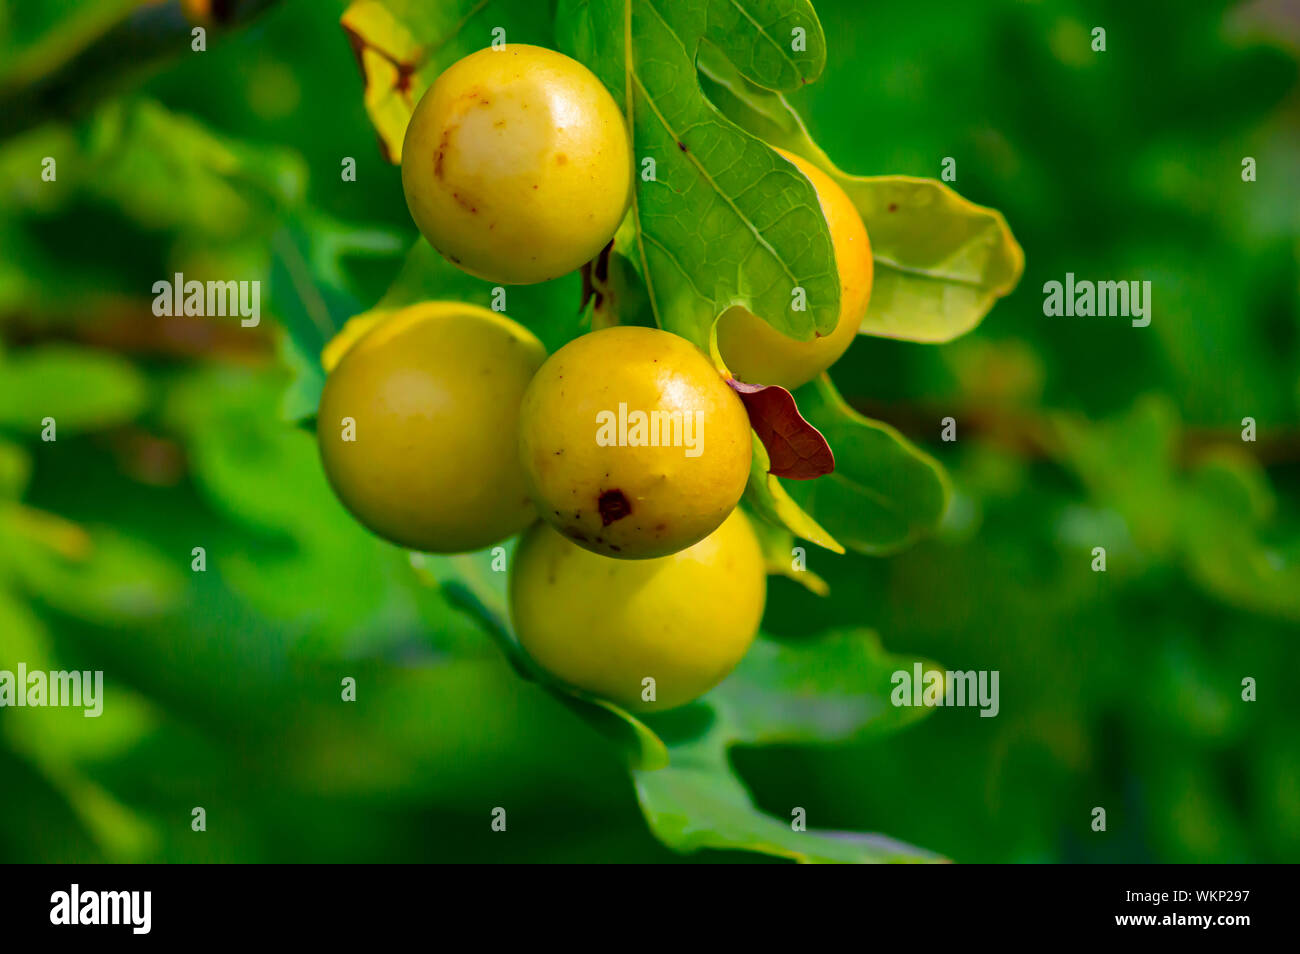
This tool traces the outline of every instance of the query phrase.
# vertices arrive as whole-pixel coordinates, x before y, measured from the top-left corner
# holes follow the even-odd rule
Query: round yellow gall
[[[483,308],[456,302],[426,302],[384,315],[356,335],[356,325],[345,333],[356,337],[344,351],[326,349],[333,368],[326,381],[318,410],[317,436],[326,476],[342,503],[366,528],[398,545],[427,552],[467,552],[495,544],[527,527],[536,518],[519,461],[517,437],[520,403],[530,379],[545,359],[545,350],[536,337],[515,322]]]
[[[673,708],[698,698],[726,677],[752,645],[764,609],[766,577],[760,546],[744,513],[737,508],[720,527],[703,540],[671,556],[637,561],[607,559],[574,545],[545,524],[537,524],[525,534],[514,557],[510,587],[511,615],[521,644],[533,660],[564,683],[633,710],[646,711]]]
[[[510,43],[500,49],[485,49],[464,57],[443,72],[421,98],[407,126],[402,153],[402,180],[408,207],[418,228],[434,248],[469,274],[504,284],[534,283],[558,277],[595,258],[612,237],[627,210],[631,193],[631,154],[625,121],[610,93],[584,65],[554,50]]]
[[[606,556],[635,559],[659,557],[695,544],[719,526],[739,501],[748,479],[752,453],[751,430],[745,407],[708,358],[689,341],[660,329],[620,326],[589,333],[566,344],[547,360],[525,393],[520,420],[520,454],[530,489],[542,517],[575,543]]]

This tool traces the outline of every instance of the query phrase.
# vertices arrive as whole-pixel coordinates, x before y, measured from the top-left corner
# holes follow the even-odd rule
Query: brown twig
[[[37,321],[24,318],[21,313],[0,317],[1,338],[6,345],[20,347],[52,342],[74,343],[124,354],[184,360],[198,359],[253,366],[265,366],[275,359],[275,344],[270,322],[264,321],[257,328],[243,328],[236,322],[194,318],[161,318],[153,315],[147,304],[128,299],[101,303],[91,314],[84,314],[76,321]]]

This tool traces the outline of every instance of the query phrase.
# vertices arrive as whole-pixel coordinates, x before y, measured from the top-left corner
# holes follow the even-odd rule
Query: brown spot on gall
[[[449,148],[451,135],[459,128],[455,125],[451,125],[443,130],[440,138],[435,157],[435,177],[440,180],[443,178],[443,166],[444,154]]]
[[[602,492],[598,499],[598,510],[602,519],[602,524],[606,526],[629,515],[632,509],[630,503],[621,490],[614,489]]]

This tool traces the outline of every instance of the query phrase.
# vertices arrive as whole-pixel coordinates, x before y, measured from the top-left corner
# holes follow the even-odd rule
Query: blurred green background
[[[774,577],[765,628],[792,639],[837,624],[875,627],[889,651],[1002,674],[999,718],[946,709],[893,736],[856,745],[738,750],[733,758],[759,804],[783,818],[798,804],[822,827],[881,831],[961,861],[1283,861],[1300,859],[1300,652],[1300,16],[1281,3],[817,1],[831,55],[825,76],[795,99],[820,144],[848,172],[932,176],[953,156],[962,195],[1003,211],[1028,257],[1022,284],[970,336],[940,348],[861,337],[832,375],[849,400],[920,442],[951,470],[956,495],[940,534],[896,558],[838,557],[810,548],[809,567],[832,584],[828,600]],[[514,676],[485,637],[400,552],[357,528],[327,491],[310,435],[283,423],[289,369],[274,319],[310,321],[313,302],[348,286],[359,311],[383,293],[414,237],[396,169],[381,159],[336,1],[283,0],[250,25],[143,73],[124,69],[121,41],[105,58],[73,56],[140,27],[129,0],[0,1],[0,667],[105,669],[106,712],[0,709],[0,861],[679,860],[648,834],[627,775],[608,743],[546,693]],[[150,287],[172,274],[264,280],[263,323],[155,318]],[[1042,285],[1069,272],[1081,278],[1152,281],[1153,322],[1044,318]],[[509,835],[490,831],[489,812],[509,806]],[[358,678],[357,704],[338,703],[343,677]],[[958,419],[958,441],[939,442],[940,418]],[[1107,573],[1090,572],[1093,546],[1107,547]],[[1095,805],[1108,809],[1107,833],[1088,828]],[[57,181],[40,180],[42,157],[57,156]],[[190,831],[192,807],[207,809],[207,832]],[[43,417],[57,418],[57,442],[39,439]],[[357,182],[340,180],[342,157],[356,158]],[[1258,702],[1240,700],[1244,677],[1258,680]],[[191,572],[192,548],[206,548],[208,571]],[[1258,442],[1242,443],[1242,418],[1257,420]],[[1258,160],[1258,181],[1241,181],[1244,156]],[[1107,29],[1107,52],[1091,51],[1093,27]],[[690,860],[764,860],[716,852]]]

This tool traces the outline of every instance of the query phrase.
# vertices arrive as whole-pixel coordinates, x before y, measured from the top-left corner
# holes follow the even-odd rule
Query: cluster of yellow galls
[[[758,628],[765,601],[765,564],[755,533],[737,504],[749,478],[752,442],[746,409],[706,355],[684,338],[656,329],[623,325],[582,335],[549,356],[532,332],[502,315],[465,303],[434,300],[351,322],[322,356],[328,375],[318,410],[318,436],[325,473],[343,504],[366,527],[394,543],[420,551],[447,553],[483,549],[524,531],[510,568],[511,614],[520,643],[536,662],[573,687],[639,710],[671,708],[696,698],[724,678],[746,652]],[[624,119],[606,89],[582,64],[547,48],[512,45],[469,55],[446,70],[420,99],[403,145],[402,180],[411,214],[428,242],[470,274],[505,284],[539,282],[570,272],[599,254],[620,224],[630,201],[632,161]],[[866,308],[873,273],[867,235],[855,208],[834,181],[799,157],[781,153],[813,182],[830,228],[842,287],[841,319],[834,333],[806,343],[789,339],[740,307],[718,321],[719,348],[728,366],[740,379],[794,388],[816,376],[847,350]],[[629,438],[615,426],[598,441],[598,420],[617,420],[621,412],[658,412],[660,442]]]

